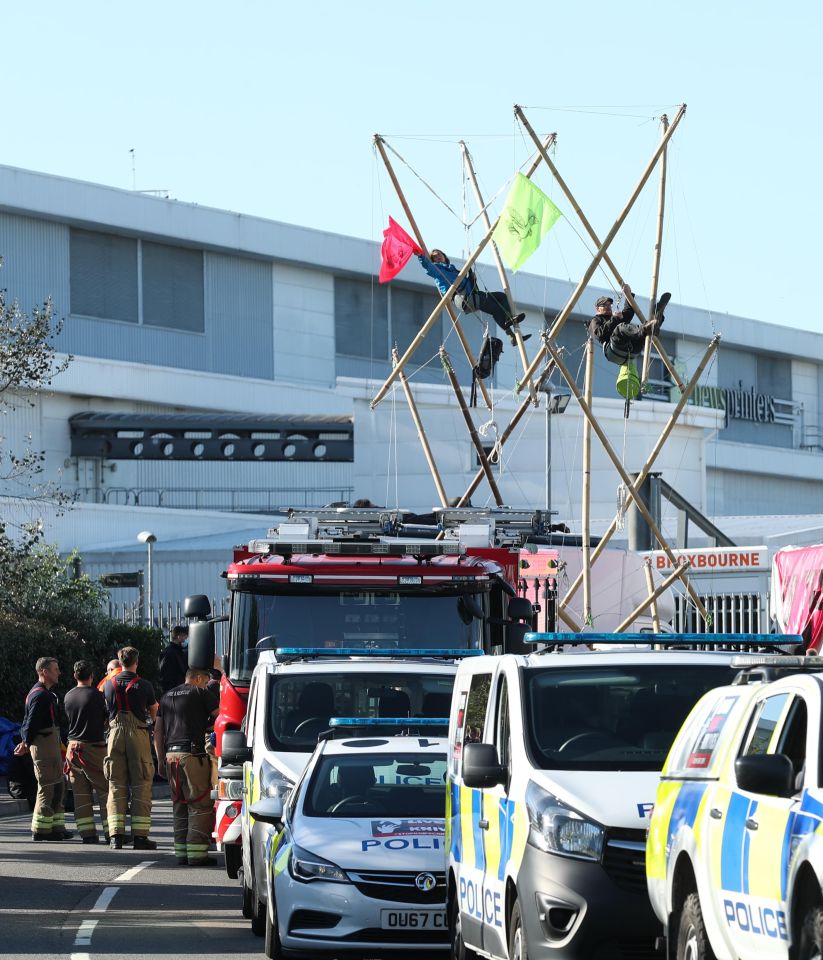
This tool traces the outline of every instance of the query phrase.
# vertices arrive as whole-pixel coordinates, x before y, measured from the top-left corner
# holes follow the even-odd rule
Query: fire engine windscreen
[[[529,672],[525,701],[529,749],[535,764],[544,769],[599,770],[660,770],[676,735],[691,709],[701,696],[714,687],[730,683],[735,672],[728,664],[662,664],[626,666],[588,666],[580,668],[534,670]]]
[[[293,591],[274,594],[268,593],[234,592],[229,676],[232,680],[250,677],[258,658],[257,642],[264,637],[274,636],[278,647],[297,647],[419,649],[463,649],[482,648],[488,607],[488,592],[465,593],[425,591],[338,590],[330,589],[318,592]]]
[[[269,701],[271,705],[269,739],[271,748],[280,751],[309,752],[316,746],[318,735],[329,728],[329,720],[334,717],[379,718],[421,717],[448,718],[454,679],[452,675],[394,671],[387,665],[385,672],[342,672],[329,665],[328,671],[313,671],[309,674],[273,676]]]

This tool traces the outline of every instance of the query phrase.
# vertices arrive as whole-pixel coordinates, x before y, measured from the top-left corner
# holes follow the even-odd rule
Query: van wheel
[[[266,957],[270,960],[282,960],[282,950],[279,932],[278,920],[276,908],[276,902],[272,894],[270,908],[272,909],[266,911],[265,930],[265,939],[264,950]]]
[[[246,919],[251,919],[253,911],[253,892],[245,883],[244,871],[241,870],[240,874],[241,878],[242,896],[242,916]]]
[[[252,902],[251,929],[254,935],[259,937],[263,937],[265,933],[266,919],[267,911],[266,906],[257,896],[256,891],[252,891]]]
[[[448,924],[450,936],[450,960],[477,960],[477,954],[465,945],[462,934],[462,922],[456,896],[452,894],[449,898],[448,907]]]
[[[798,960],[823,960],[823,907],[815,905],[808,908],[804,916],[799,941]]]
[[[707,936],[698,893],[694,892],[687,896],[681,909],[678,920],[676,942],[676,960],[716,960]]]
[[[524,927],[523,927],[521,910],[519,905],[519,901],[516,900],[511,913],[508,950],[508,954],[509,960],[528,960],[528,954]]]

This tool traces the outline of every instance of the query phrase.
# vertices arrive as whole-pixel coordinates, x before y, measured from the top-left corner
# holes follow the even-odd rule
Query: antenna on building
[[[129,152],[131,157],[132,171],[132,187],[133,191],[136,191],[136,164],[135,149],[130,147]]]

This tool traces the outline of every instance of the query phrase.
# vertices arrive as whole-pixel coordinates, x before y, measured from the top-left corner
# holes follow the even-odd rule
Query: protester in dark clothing
[[[38,788],[32,819],[32,839],[36,841],[70,839],[74,833],[65,830],[63,764],[60,750],[61,744],[58,717],[58,699],[53,689],[61,676],[56,658],[40,657],[35,664],[38,681],[26,696],[25,713],[20,733],[22,739],[13,752],[17,756],[31,752]]]
[[[165,693],[161,699],[154,737],[160,772],[169,780],[173,808],[175,856],[179,865],[202,866],[217,863],[208,854],[212,820],[211,781],[211,763],[205,748],[207,732],[217,713],[220,698],[209,688],[210,676],[208,671],[188,669],[185,683]]]
[[[663,311],[670,298],[670,293],[663,293],[660,298],[657,305],[654,318],[641,325],[632,323],[635,313],[634,308],[627,304],[621,311],[612,312],[613,298],[606,296],[599,297],[596,302],[596,314],[590,321],[588,326],[590,335],[604,346],[604,353],[609,361],[622,365],[635,356],[642,354],[647,336],[656,334],[664,320]],[[631,292],[629,285],[624,285],[624,292]]]
[[[84,844],[95,844],[99,842],[94,819],[94,795],[97,794],[104,839],[109,843],[109,835],[107,815],[108,783],[104,773],[106,746],[107,705],[103,694],[93,686],[92,666],[86,659],[74,663],[74,677],[78,685],[68,692],[64,700],[64,707],[69,726],[65,768],[73,789],[75,822]]]
[[[161,692],[165,693],[169,690],[180,685],[184,682],[188,664],[188,652],[184,645],[188,638],[188,627],[184,625],[178,625],[173,628],[170,641],[161,654],[159,671],[161,683]]]
[[[525,317],[524,312],[513,316],[505,293],[501,291],[486,292],[479,289],[474,271],[470,270],[461,283],[453,299],[457,306],[465,313],[482,312],[491,315],[497,325],[507,332],[512,345],[516,345],[514,325],[519,324]],[[443,251],[438,249],[432,249],[430,258],[418,254],[418,259],[425,270],[434,281],[442,294],[446,293],[452,286],[460,271],[453,266]],[[521,339],[526,340],[532,335],[526,333]]]

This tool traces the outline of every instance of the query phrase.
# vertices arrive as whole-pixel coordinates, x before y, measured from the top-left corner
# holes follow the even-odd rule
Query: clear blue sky
[[[146,1],[142,3],[41,1],[3,5],[2,163],[131,189],[133,181],[130,148],[135,148],[137,189],[165,188],[177,199],[377,240],[389,213],[404,221],[370,138],[380,131],[452,208],[461,213],[464,187],[457,140],[467,140],[487,196],[493,196],[530,153],[513,119],[512,104],[519,103],[538,132],[558,131],[556,163],[597,231],[604,236],[627,199],[659,137],[658,115],[686,101],[688,112],[672,143],[662,285],[683,303],[823,332],[820,312],[807,306],[818,267],[821,61],[823,6],[818,2],[606,2],[437,3],[339,2]],[[611,252],[637,291],[648,292],[656,205],[656,173]],[[459,255],[483,234],[478,226],[470,233],[401,164],[397,168],[427,242]],[[540,275],[578,280],[589,256],[569,224],[560,223],[525,269]],[[544,168],[534,179],[578,225]]]

